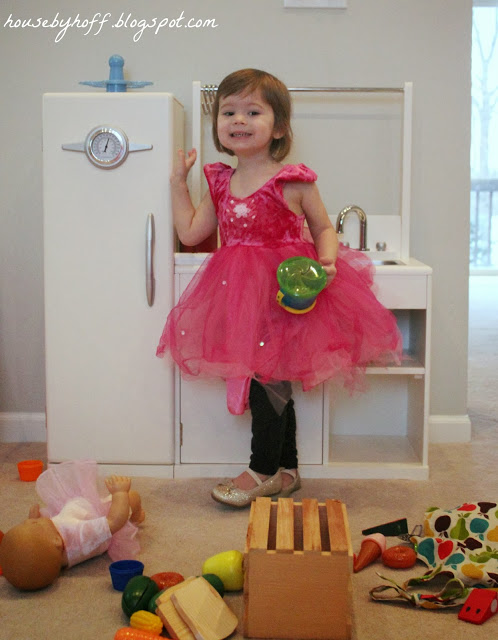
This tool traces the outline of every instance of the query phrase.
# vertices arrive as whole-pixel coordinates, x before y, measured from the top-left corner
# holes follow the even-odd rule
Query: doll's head
[[[247,94],[260,91],[262,99],[272,108],[274,116],[274,130],[279,132],[279,137],[274,138],[270,145],[270,155],[277,161],[283,160],[288,154],[292,145],[291,112],[291,100],[287,87],[274,76],[261,70],[248,68],[236,71],[224,78],[218,87],[213,105],[213,121],[212,128],[215,147],[218,151],[234,155],[233,151],[224,147],[219,140],[217,128],[220,100],[229,96],[240,94]]]
[[[63,563],[63,542],[57,530],[49,518],[30,518],[9,530],[4,536],[0,544],[0,562],[5,578],[14,586],[22,590],[36,590],[47,586],[55,581],[59,574]]]

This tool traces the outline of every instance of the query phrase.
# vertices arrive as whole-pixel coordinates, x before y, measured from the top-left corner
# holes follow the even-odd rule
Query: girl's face
[[[219,108],[217,123],[218,138],[224,147],[232,151],[237,156],[247,156],[265,152],[269,154],[269,146],[274,138],[279,138],[283,135],[275,131],[274,124],[274,114],[270,105],[263,99],[259,90],[251,93],[240,93],[221,98]]]

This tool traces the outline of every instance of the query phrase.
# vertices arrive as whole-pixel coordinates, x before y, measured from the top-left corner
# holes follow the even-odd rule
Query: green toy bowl
[[[302,256],[298,256],[287,259],[280,264],[277,270],[277,278],[280,288],[277,294],[277,302],[289,312],[297,314],[307,313],[315,306],[317,296],[326,287],[327,276],[322,266],[316,261],[310,258]]]

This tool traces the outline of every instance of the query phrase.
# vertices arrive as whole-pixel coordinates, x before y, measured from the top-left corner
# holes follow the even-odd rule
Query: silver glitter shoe
[[[298,469],[281,469],[281,473],[285,473],[291,476],[293,480],[290,484],[283,488],[280,493],[280,497],[288,497],[292,493],[300,488],[301,488],[301,481]]]
[[[211,492],[213,499],[221,503],[236,507],[244,507],[250,504],[256,497],[267,496],[271,496],[277,494],[281,491],[282,483],[280,471],[263,482],[255,472],[248,468],[246,470],[256,482],[258,484],[253,489],[245,490],[239,488],[235,486],[232,480],[227,480],[226,482],[218,484]]]

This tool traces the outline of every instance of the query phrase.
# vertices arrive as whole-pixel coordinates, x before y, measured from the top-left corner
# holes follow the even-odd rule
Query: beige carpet
[[[498,418],[496,392],[498,385],[498,286],[491,280],[473,278],[471,293],[470,369],[469,374],[469,409],[473,423],[473,441],[468,444],[432,445],[430,449],[431,478],[429,482],[407,481],[306,480],[295,497],[338,498],[347,504],[354,550],[359,548],[362,528],[407,516],[410,528],[421,521],[425,508],[434,505],[450,509],[465,501],[497,499],[498,451],[496,445]],[[140,535],[145,573],[149,575],[161,571],[176,571],[186,575],[199,575],[204,558],[229,548],[243,550],[248,520],[248,510],[234,511],[213,502],[209,496],[212,483],[210,479],[176,480],[136,478],[133,486],[142,493],[147,516]],[[0,639],[5,640],[112,640],[117,629],[128,622],[121,610],[119,593],[112,589],[108,571],[109,559],[103,556],[64,572],[56,583],[43,591],[21,594],[0,578]],[[437,611],[418,610],[406,605],[379,603],[369,600],[369,590],[381,582],[375,572],[379,569],[399,582],[424,572],[423,564],[405,571],[388,570],[378,563],[353,576],[353,637],[357,640],[405,640],[438,639],[498,638],[498,615],[479,627],[457,620],[457,610]],[[45,460],[45,447],[40,444],[0,444],[0,529],[4,531],[25,518],[30,505],[35,500],[34,485],[18,481],[16,461],[37,456]],[[225,598],[240,620],[242,616],[242,594],[236,593]],[[306,585],[295,584],[297,591],[306,589]],[[242,638],[240,631],[233,638]]]

